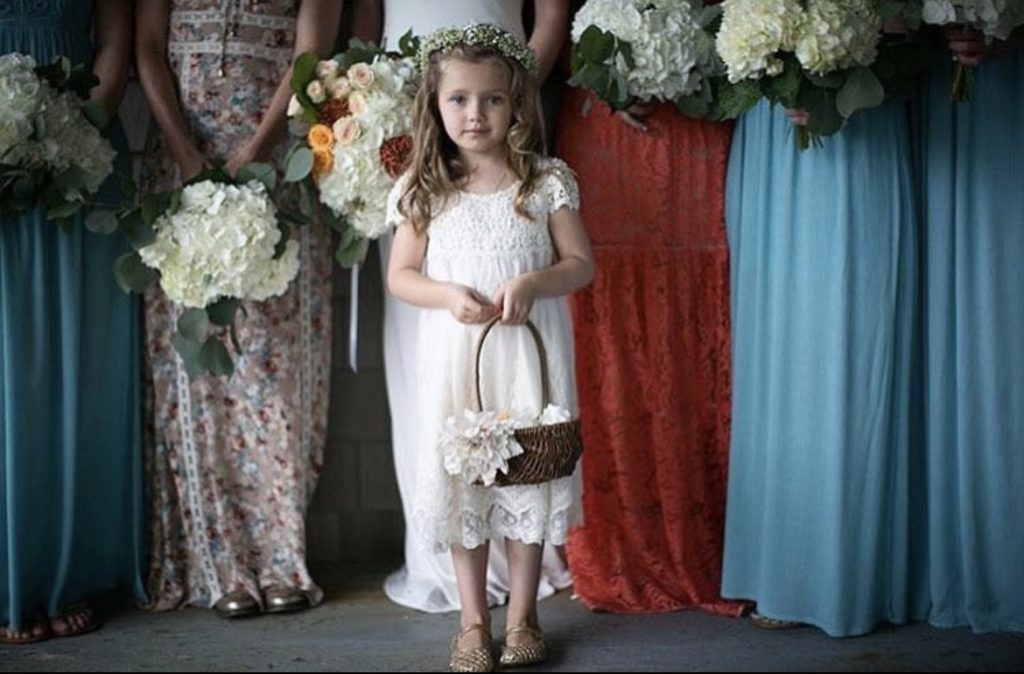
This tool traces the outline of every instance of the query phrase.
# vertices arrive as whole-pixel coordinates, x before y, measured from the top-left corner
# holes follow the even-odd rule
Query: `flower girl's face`
[[[510,74],[507,67],[497,59],[490,58],[477,62],[448,57],[441,65],[438,92],[438,104],[445,130],[450,138],[463,153],[482,155],[506,153],[505,139],[511,122],[512,112],[510,89]]]

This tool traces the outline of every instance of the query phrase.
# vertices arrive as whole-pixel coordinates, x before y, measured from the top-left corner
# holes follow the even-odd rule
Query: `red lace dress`
[[[577,170],[581,192],[581,214],[594,246],[597,270],[593,284],[572,297],[580,410],[584,426],[583,491],[584,525],[572,532],[567,549],[577,595],[592,609],[627,612],[645,612],[697,607],[724,614],[739,615],[744,605],[720,598],[730,407],[730,340],[727,245],[724,224],[724,182],[731,130],[729,125],[688,120],[663,104],[647,120],[648,134],[632,130],[596,100],[587,114],[582,113],[587,93],[571,88],[562,102],[556,152]]]

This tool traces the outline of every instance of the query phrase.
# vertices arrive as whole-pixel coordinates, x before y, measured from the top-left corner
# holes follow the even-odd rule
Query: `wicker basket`
[[[514,430],[514,437],[523,449],[523,453],[509,460],[507,473],[498,472],[495,482],[498,486],[538,484],[571,475],[583,450],[580,419],[573,419],[567,422],[522,428]],[[531,332],[538,350],[542,382],[542,410],[550,403],[550,389],[546,353],[540,333],[531,321],[524,324]],[[500,318],[494,318],[486,325],[476,345],[475,368],[477,412],[483,411],[480,377],[480,366],[482,349],[485,339]]]

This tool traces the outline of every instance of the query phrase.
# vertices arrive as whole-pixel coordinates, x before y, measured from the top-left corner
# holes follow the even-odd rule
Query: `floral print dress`
[[[323,596],[306,569],[304,518],[322,462],[328,401],[331,265],[329,235],[324,229],[302,228],[292,233],[300,243],[300,273],[285,295],[259,303],[247,303],[237,323],[243,353],[235,358],[236,372],[229,378],[201,377],[191,383],[171,342],[181,310],[156,288],[146,293],[145,330],[147,366],[147,464],[152,538],[148,590],[153,609],[169,609],[189,604],[210,606],[225,594],[243,589],[259,600],[261,590],[280,585],[300,588],[315,605]],[[224,162],[251,137],[292,59],[298,2],[293,0],[172,0],[169,25],[168,60],[179,87],[181,109],[201,150],[211,162]],[[170,189],[178,182],[177,168],[157,128],[152,130],[143,167],[143,186],[146,191]]]

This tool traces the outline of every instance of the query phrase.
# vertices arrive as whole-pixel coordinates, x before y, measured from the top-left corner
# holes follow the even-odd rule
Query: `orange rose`
[[[314,178],[318,179],[323,175],[329,172],[333,166],[333,154],[329,149],[323,148],[314,148],[313,152],[314,160],[312,171]]]
[[[322,124],[315,124],[310,129],[308,133],[307,140],[310,146],[314,151],[323,150],[329,153],[334,144],[334,135],[331,128]]]

